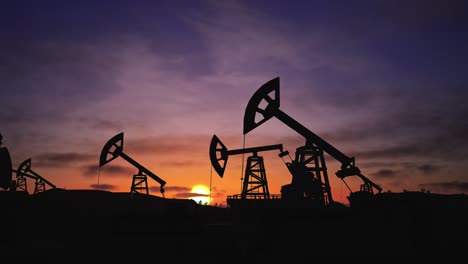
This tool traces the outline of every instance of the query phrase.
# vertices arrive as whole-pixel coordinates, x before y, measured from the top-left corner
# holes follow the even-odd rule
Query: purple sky
[[[196,184],[210,184],[209,142],[214,133],[230,148],[241,148],[243,143],[243,118],[246,105],[253,94],[262,84],[276,77],[281,79],[281,110],[349,156],[354,156],[363,173],[386,190],[394,191],[427,189],[439,193],[467,193],[468,119],[468,95],[466,71],[468,64],[468,7],[464,1],[152,1],[65,1],[17,1],[3,5],[0,18],[1,42],[0,78],[2,87],[0,99],[0,131],[11,154],[14,168],[27,158],[32,158],[32,168],[59,187],[74,188],[95,188],[98,173],[96,168],[102,147],[113,135],[125,132],[125,153],[148,167],[167,182],[169,197],[182,197]],[[246,136],[246,147],[282,143],[291,153],[304,142],[301,136],[273,118]],[[111,190],[127,191],[134,169],[122,160],[116,160],[99,173],[101,184]],[[231,157],[224,179],[213,178],[213,195],[223,200],[227,194],[239,193],[240,157]],[[279,193],[279,186],[290,181],[282,160],[271,161],[273,193]],[[338,191],[342,188],[334,175],[338,163],[327,156],[333,188]],[[276,153],[264,157],[275,159]]]

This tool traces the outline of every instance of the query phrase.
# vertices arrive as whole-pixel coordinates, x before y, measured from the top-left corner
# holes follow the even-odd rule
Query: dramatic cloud
[[[60,6],[61,17],[53,6],[31,3],[26,15],[23,8],[9,10],[3,17],[9,22],[0,24],[4,37],[0,47],[4,54],[0,68],[2,91],[0,98],[0,128],[15,165],[32,156],[34,166],[41,166],[46,174],[68,167],[69,187],[84,181],[78,175],[93,177],[99,174],[97,163],[102,146],[116,133],[125,132],[124,152],[143,164],[155,165],[163,175],[185,175],[170,181],[178,186],[192,183],[203,176],[202,168],[209,165],[208,151],[212,135],[216,133],[228,149],[280,144],[294,157],[294,150],[306,142],[302,134],[275,116],[244,137],[242,133],[244,112],[249,99],[262,84],[280,76],[280,110],[348,156],[355,157],[358,167],[368,169],[386,185],[409,189],[417,185],[416,180],[456,182],[464,182],[468,149],[468,116],[466,67],[468,69],[467,43],[464,12],[466,5],[465,1],[399,1],[332,4],[299,1],[288,3],[287,8],[279,2],[262,1],[204,2],[185,5],[177,3],[125,5],[97,5],[93,2]],[[116,175],[134,175],[135,169],[112,163],[101,168],[101,173]],[[326,157],[330,169],[339,165],[339,161]],[[230,161],[229,169],[238,169],[242,165]],[[172,191],[188,195],[190,189]],[[235,187],[226,187],[225,193],[232,193]]]

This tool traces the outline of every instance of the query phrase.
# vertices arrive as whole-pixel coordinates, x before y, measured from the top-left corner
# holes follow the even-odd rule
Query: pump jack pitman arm
[[[337,160],[341,163],[341,168],[336,174],[340,179],[354,175],[359,176],[367,184],[369,184],[380,192],[381,192],[382,188],[371,181],[360,173],[360,170],[355,165],[354,157],[351,158],[344,154],[327,142],[279,109],[280,103],[279,76],[269,81],[260,87],[254,94],[247,105],[244,117],[244,126],[243,131],[244,135],[248,133],[271,118],[275,117],[301,135],[306,139],[306,143],[311,143],[315,144],[321,149]],[[264,118],[256,123],[256,121],[256,114],[261,114]],[[267,104],[262,110],[259,106],[264,99]]]

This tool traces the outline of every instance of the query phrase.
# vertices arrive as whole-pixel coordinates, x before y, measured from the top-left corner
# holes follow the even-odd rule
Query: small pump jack
[[[281,151],[280,155],[287,152],[283,151],[282,144],[264,146],[229,150],[225,146],[216,135],[213,135],[210,145],[210,159],[213,167],[219,176],[222,178],[227,164],[228,158],[231,155],[250,153],[253,154],[248,157],[243,180],[242,191],[240,195],[240,199],[270,199],[271,197],[269,191],[263,157],[258,155],[258,152],[264,151],[277,150]]]

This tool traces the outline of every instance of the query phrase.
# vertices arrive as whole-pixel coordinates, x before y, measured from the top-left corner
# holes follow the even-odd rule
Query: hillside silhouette
[[[188,260],[195,256],[219,260],[232,259],[240,260],[245,259],[270,260],[286,257],[291,260],[306,260],[319,255],[356,255],[369,256],[376,255],[426,256],[430,255],[451,256],[463,255],[468,248],[466,240],[468,200],[467,195],[446,195],[412,192],[380,194],[375,201],[358,208],[352,208],[338,204],[324,208],[305,210],[301,209],[256,207],[248,208],[217,207],[197,204],[192,200],[163,198],[150,195],[134,195],[93,190],[67,190],[56,188],[32,195],[21,192],[0,192],[2,208],[1,224],[2,228],[1,248],[10,252],[21,252],[25,254],[78,254],[82,256],[106,256],[116,258],[140,251],[149,253],[155,250],[166,255]]]

